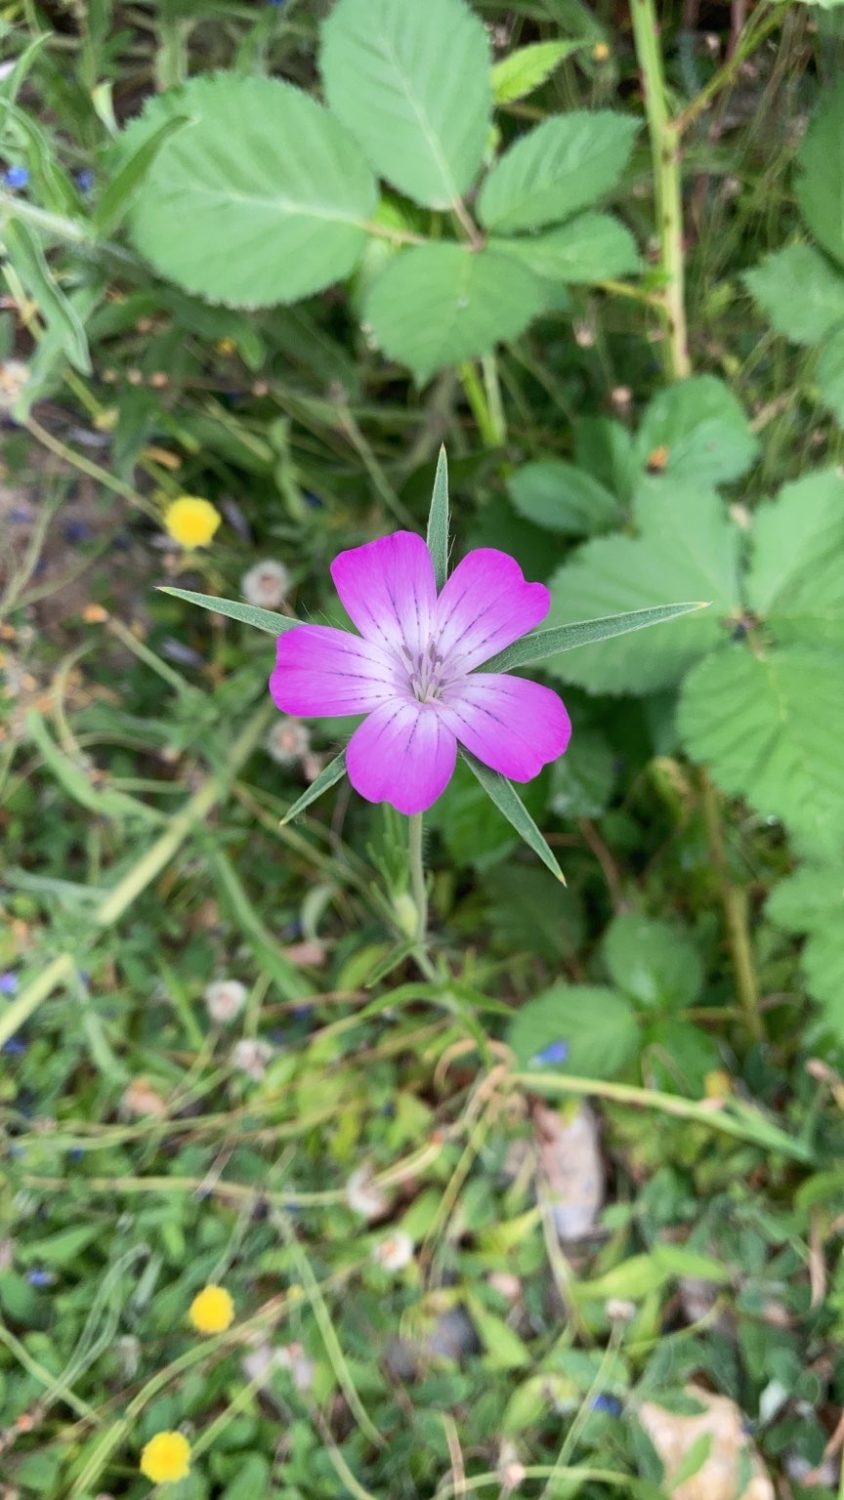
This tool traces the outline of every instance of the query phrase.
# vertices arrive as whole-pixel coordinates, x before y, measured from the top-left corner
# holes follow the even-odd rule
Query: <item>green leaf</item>
[[[616,1075],[637,1049],[639,1032],[630,1000],[612,989],[596,986],[571,986],[557,984],[520,1007],[509,1029],[508,1042],[514,1051],[519,1069],[529,1069],[541,1076],[544,1067],[536,1059],[553,1043],[564,1043],[568,1049],[565,1062],[553,1064],[555,1070],[581,1077],[605,1079]]]
[[[604,958],[611,977],[617,986],[648,1009],[671,1010],[694,1004],[703,983],[703,968],[697,949],[689,939],[667,923],[626,912],[615,917],[606,931],[603,941]]]
[[[742,278],[756,301],[776,331],[798,343],[814,344],[836,325],[844,321],[844,279],[821,253],[809,245],[800,244],[790,246],[767,257],[760,265],[745,273]]]
[[[517,49],[493,65],[492,72],[493,99],[496,105],[514,102],[530,94],[549,78],[563,60],[582,47],[590,45],[588,40],[564,40],[532,43]]]
[[[107,237],[118,227],[125,217],[136,198],[145,177],[165,141],[185,128],[190,122],[186,115],[172,115],[164,120],[158,127],[145,135],[136,149],[128,153],[101,196],[94,214],[94,228],[99,235]]]
[[[421,384],[438,369],[489,352],[498,341],[516,338],[544,307],[542,284],[526,267],[488,249],[473,252],[455,244],[443,243],[414,248],[398,256],[375,282],[366,301],[365,317],[385,354],[408,365]]]
[[[449,538],[449,492],[447,455],[445,447],[441,445],[439,453],[427,526],[427,545],[433,559],[437,590],[441,589],[446,581],[448,570]]]
[[[377,204],[377,184],[357,145],[328,111],[295,87],[267,77],[221,74],[196,76],[176,91],[151,99],[142,117],[122,135],[124,152],[137,150],[173,116],[188,115],[192,125],[164,142],[149,169],[129,216],[134,245],[164,277],[210,300],[248,308],[298,301],[351,273],[366,244],[366,225]]]
[[[157,591],[181,599],[205,609],[231,618],[266,632],[276,637],[284,633],[302,622],[294,618],[244,603],[169,586],[159,586]]]
[[[724,616],[739,612],[738,559],[739,535],[716,495],[674,489],[670,495],[650,497],[640,539],[617,536],[589,541],[552,577],[550,622],[559,629],[576,620],[654,605],[676,595],[712,600],[712,608],[690,612],[693,606],[673,606],[688,615],[652,636],[626,635],[609,643],[603,636],[584,637],[598,642],[550,661],[548,670],[563,680],[579,684],[591,692],[646,693],[674,685],[694,662],[714,647],[722,637]]]
[[[567,534],[589,534],[607,529],[621,520],[620,508],[613,495],[591,475],[562,460],[550,459],[524,464],[507,479],[507,489],[517,511],[528,520],[549,530]]]
[[[616,779],[614,751],[608,739],[596,730],[582,727],[579,722],[566,754],[553,764],[551,807],[558,817],[570,820],[577,818],[596,818],[608,807]]]
[[[823,1008],[826,1021],[840,1041],[844,1041],[844,944],[840,938],[844,926],[844,866],[835,864],[827,866],[803,866],[773,889],[766,906],[766,915],[780,929],[796,935],[805,935],[800,961],[808,992]]]
[[[548,660],[565,652],[604,641],[658,624],[676,620],[685,615],[695,614],[708,607],[706,603],[692,602],[637,609],[628,613],[577,622],[534,633],[523,637],[479,667],[480,671],[506,671]]]
[[[549,119],[516,141],[495,165],[482,186],[478,201],[478,216],[486,229],[500,233],[513,233],[523,229],[534,229],[566,219],[578,210],[596,202],[616,185],[627,163],[638,128],[637,119],[609,111],[575,111]]]
[[[779,642],[834,643],[844,645],[844,569],[840,563],[844,552],[844,479],[836,468],[810,475],[783,487],[776,501],[758,506],[753,519],[753,558],[746,584],[747,599],[752,610],[762,616]]]
[[[709,764],[715,781],[726,793],[743,797],[765,817],[780,819],[811,848],[821,853],[840,848],[844,827],[844,664],[840,652],[793,645],[756,656],[742,644],[726,647],[698,665],[684,684],[677,719],[686,750],[696,759]]]
[[[608,213],[589,212],[578,216],[566,224],[536,235],[511,239],[497,238],[490,241],[492,248],[517,257],[537,275],[548,280],[577,284],[589,284],[638,272],[640,260],[634,237],[622,222]]]
[[[454,776],[445,792],[426,817],[426,824],[439,830],[453,864],[459,867],[471,866],[486,871],[497,865],[518,847],[519,836],[510,823],[492,803],[463,760],[459,758]],[[544,773],[524,788],[524,799],[530,813],[540,818],[544,812],[547,777]],[[549,887],[544,871],[536,870],[535,874]]]
[[[338,0],[323,28],[320,66],[330,109],[359,140],[376,171],[411,198],[427,207],[447,208],[469,189],[482,163],[491,121],[490,45],[483,24],[462,0],[426,0],[423,5],[400,0]]]
[[[471,1296],[467,1298],[468,1310],[486,1351],[484,1365],[492,1371],[517,1369],[532,1363],[532,1355],[522,1339],[507,1323],[503,1318],[487,1309],[479,1297]]]
[[[317,800],[343,777],[346,770],[344,749],[327,765],[322,770],[316,778],[289,809],[281,820],[282,826],[286,825],[299,815],[309,806]]]
[[[7,220],[3,226],[2,233],[6,254],[24,286],[37,305],[51,333],[59,342],[67,358],[75,368],[86,374],[92,370],[84,327],[73,305],[67,298],[51,272],[40,243],[29,227],[19,218]]]
[[[844,85],[839,83],[824,99],[798,151],[798,161],[801,171],[796,184],[796,196],[803,218],[817,240],[839,263],[844,264],[844,153],[841,148],[844,135]]]
[[[832,334],[820,352],[816,369],[816,375],[821,401],[834,416],[839,424],[844,425],[844,327]]]
[[[660,454],[659,484],[667,487],[669,481],[678,480],[685,484],[717,485],[740,477],[754,460],[758,446],[741,405],[725,383],[711,375],[702,375],[671,385],[654,397],[646,411],[636,439],[636,452],[643,470]]]
[[[461,754],[486,794],[515,830],[521,838],[561,882],[566,883],[557,860],[514,787],[506,778],[485,766],[467,751],[461,749]]]

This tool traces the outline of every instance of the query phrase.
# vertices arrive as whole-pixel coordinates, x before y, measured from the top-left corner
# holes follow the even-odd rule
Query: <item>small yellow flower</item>
[[[604,42],[597,42],[592,50],[592,58],[597,62],[603,62],[607,61],[610,55],[610,47]]]
[[[222,520],[220,513],[210,502],[201,497],[181,496],[170,504],[164,514],[164,525],[170,536],[184,548],[191,549],[209,544]]]
[[[163,1431],[156,1434],[144,1447],[141,1454],[140,1467],[142,1474],[154,1484],[178,1483],[189,1475],[191,1450],[187,1439],[178,1431]]]
[[[194,1329],[203,1334],[218,1334],[227,1330],[234,1320],[235,1312],[233,1301],[229,1293],[225,1288],[215,1285],[208,1285],[194,1298],[189,1310],[189,1317]]]

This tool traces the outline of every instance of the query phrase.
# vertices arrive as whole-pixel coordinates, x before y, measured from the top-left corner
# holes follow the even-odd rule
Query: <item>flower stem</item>
[[[423,815],[419,813],[409,817],[409,830],[408,851],[411,886],[411,891],[417,915],[414,941],[419,951],[424,952],[426,944],[427,922],[427,895],[425,877],[423,851]]]
[[[484,384],[479,377],[475,365],[469,360],[458,365],[458,374],[482,440],[487,447],[496,448],[502,445],[506,436],[501,430],[500,420],[492,410]]]
[[[632,0],[631,11],[636,53],[642,80],[653,162],[657,223],[660,246],[660,265],[663,281],[662,303],[667,336],[665,362],[668,375],[675,380],[686,379],[690,373],[684,297],[684,254],[679,132],[668,111],[659,28],[654,0]]]

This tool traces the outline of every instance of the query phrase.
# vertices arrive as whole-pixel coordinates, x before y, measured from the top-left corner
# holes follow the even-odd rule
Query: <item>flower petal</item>
[[[550,607],[550,593],[542,583],[526,583],[520,566],[511,556],[496,549],[480,548],[469,553],[458,565],[447,581],[439,597],[437,615],[437,636],[440,655],[457,671],[468,672],[538,625],[546,616]]]
[[[366,639],[398,651],[403,649],[415,657],[426,646],[430,638],[436,611],[436,586],[432,560],[424,539],[413,533],[401,531],[339,554],[331,566],[332,577],[343,605],[356,627]]]
[[[318,625],[296,626],[278,638],[276,666],[269,680],[270,693],[277,707],[285,713],[300,717],[311,717],[360,714],[390,700],[394,694],[395,663],[381,647],[342,630]]]
[[[375,710],[354,732],[347,748],[346,765],[351,785],[368,801],[389,803],[400,812],[409,815],[426,811],[444,791],[453,773],[456,760],[456,739],[432,705],[394,701]]]
[[[504,674],[476,673],[448,689],[439,710],[443,722],[467,749],[490,768],[517,782],[527,782],[537,775],[544,765],[557,759],[567,748],[571,733],[571,724],[563,702],[555,692],[529,680]]]

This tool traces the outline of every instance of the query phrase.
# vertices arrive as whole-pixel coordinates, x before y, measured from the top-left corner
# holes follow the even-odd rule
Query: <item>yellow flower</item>
[[[140,1467],[142,1474],[154,1484],[176,1483],[187,1477],[190,1472],[190,1446],[187,1440],[179,1431],[163,1431],[156,1434],[144,1447],[141,1454]]]
[[[234,1321],[235,1313],[233,1301],[229,1293],[225,1288],[215,1285],[208,1285],[194,1298],[189,1310],[189,1317],[194,1329],[203,1334],[215,1334],[225,1332]]]
[[[164,525],[170,536],[184,548],[189,549],[209,545],[223,518],[211,503],[203,498],[185,495],[178,498],[169,505],[164,515]]]

